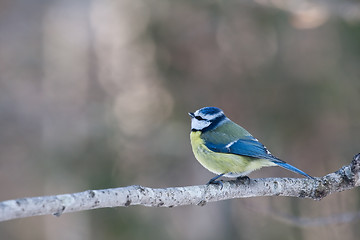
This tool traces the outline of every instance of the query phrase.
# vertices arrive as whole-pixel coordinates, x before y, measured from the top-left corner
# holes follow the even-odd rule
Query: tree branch
[[[339,170],[323,177],[315,180],[303,178],[275,178],[253,179],[247,182],[242,182],[235,180],[224,182],[222,190],[219,185],[205,185],[181,187],[165,188],[158,189],[139,186],[131,186],[119,188],[96,190],[90,190],[77,193],[58,195],[16,199],[0,202],[0,221],[4,221],[19,218],[41,215],[51,214],[58,216],[64,213],[101,208],[137,205],[142,205],[150,207],[172,207],[188,205],[197,205],[202,206],[209,202],[217,201],[236,198],[243,198],[265,196],[283,196],[314,199],[318,201],[332,193],[351,189],[360,185],[360,152],[354,158],[350,165],[344,166]]]

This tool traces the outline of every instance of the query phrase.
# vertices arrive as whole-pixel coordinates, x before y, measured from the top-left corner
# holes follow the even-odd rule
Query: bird
[[[313,180],[314,178],[301,170],[272,155],[270,151],[257,139],[251,135],[248,131],[228,118],[220,108],[214,107],[204,107],[193,112],[189,112],[191,119],[191,130],[190,137],[192,149],[195,156],[199,163],[208,170],[217,175],[210,179],[209,184],[223,184],[217,179],[223,176],[229,178],[246,179],[250,180],[247,175],[253,171],[263,167],[278,166],[302,175]]]

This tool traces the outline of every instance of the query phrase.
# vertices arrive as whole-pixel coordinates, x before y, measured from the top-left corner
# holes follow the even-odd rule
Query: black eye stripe
[[[205,120],[205,119],[199,116],[194,117],[198,120]]]
[[[226,119],[225,115],[219,115],[221,116],[214,118],[216,119],[212,119],[210,122],[212,123],[207,127],[206,127],[201,130],[203,133],[207,131],[211,130],[218,126],[220,122],[221,123],[223,121],[225,121],[225,117]]]

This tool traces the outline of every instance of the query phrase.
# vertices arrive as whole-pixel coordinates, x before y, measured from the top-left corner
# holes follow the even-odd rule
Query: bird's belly
[[[201,138],[197,132],[191,132],[191,138],[192,148],[196,158],[201,164],[203,166],[210,171],[216,174],[221,174],[225,173],[224,176],[229,177],[233,177],[244,176],[249,173],[255,170],[265,166],[274,166],[275,164],[265,159],[257,159],[249,157],[239,155],[223,153],[218,153],[210,150],[206,146]]]

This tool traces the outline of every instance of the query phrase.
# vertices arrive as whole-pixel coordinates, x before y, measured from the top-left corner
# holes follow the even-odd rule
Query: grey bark
[[[134,205],[141,205],[149,207],[173,207],[189,205],[196,205],[203,206],[207,203],[217,201],[229,199],[268,196],[282,196],[302,198],[308,198],[316,200],[320,200],[330,194],[354,188],[360,186],[360,154],[357,154],[349,165],[343,167],[337,171],[320,178],[313,179],[299,178],[271,178],[251,179],[248,181],[231,180],[223,183],[223,188],[219,185],[206,185],[179,187],[163,188],[153,188],[138,186],[140,185],[117,188],[98,190],[91,190],[75,193],[58,195],[16,199],[0,202],[0,221],[4,221],[19,218],[34,216],[51,214],[57,216],[66,213],[100,208],[117,207],[126,207]]]

